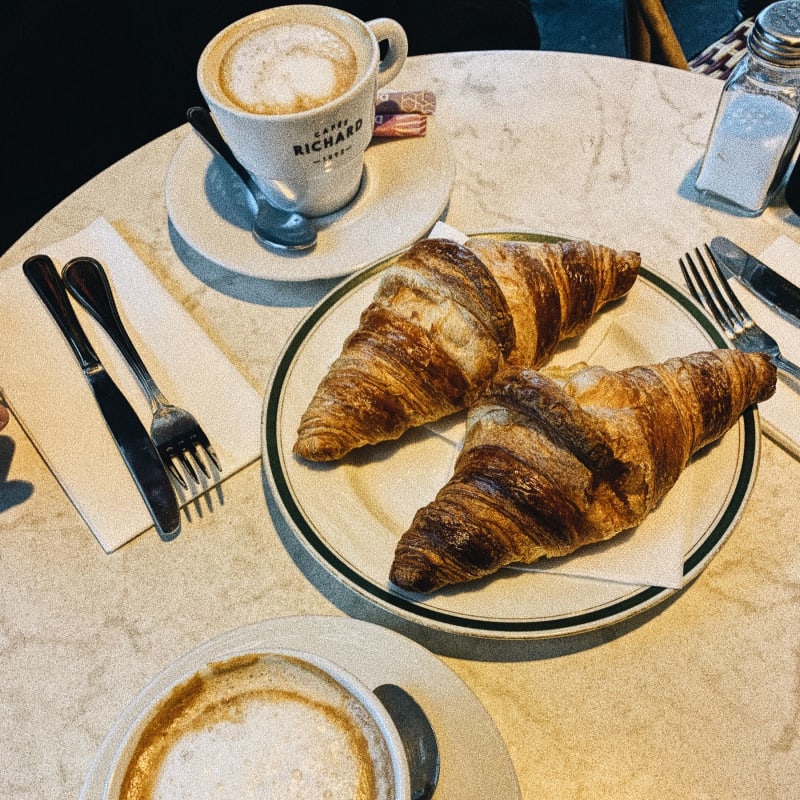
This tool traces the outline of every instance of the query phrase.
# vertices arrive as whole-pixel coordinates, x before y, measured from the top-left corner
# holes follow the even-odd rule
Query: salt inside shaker
[[[701,194],[750,215],[761,214],[779,188],[796,146],[800,130],[800,0],[781,0],[770,5],[759,14],[749,35],[747,53],[735,67],[724,86],[702,164],[695,186]]]

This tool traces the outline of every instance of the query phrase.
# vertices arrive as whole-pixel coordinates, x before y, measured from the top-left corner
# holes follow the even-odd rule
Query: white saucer
[[[250,229],[255,205],[234,173],[221,159],[213,157],[210,150],[194,131],[190,130],[173,157],[166,178],[166,203],[170,219],[177,232],[189,246],[216,264],[238,273],[260,278],[283,281],[302,281],[341,277],[409,245],[427,232],[445,209],[454,180],[454,162],[447,140],[431,119],[425,137],[377,140],[366,150],[364,179],[359,194],[345,209],[317,220],[319,227],[318,243],[313,250],[294,254],[281,254],[267,250],[254,239]]]
[[[231,631],[202,645],[174,662],[141,691],[119,718],[100,747],[84,783],[80,796],[81,800],[100,800],[117,751],[131,725],[169,686],[208,663],[237,653],[266,651],[270,648],[303,650],[326,657],[358,677],[371,688],[387,682],[398,684],[415,697],[427,714],[436,733],[441,762],[439,783],[435,793],[436,800],[518,800],[520,792],[515,772],[506,747],[494,723],[476,696],[446,665],[419,644],[389,629],[346,617],[308,616],[272,619]]]

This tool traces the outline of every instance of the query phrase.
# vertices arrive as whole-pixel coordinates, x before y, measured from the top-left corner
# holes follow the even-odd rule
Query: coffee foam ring
[[[402,742],[391,717],[376,696],[353,675],[332,662],[314,654],[291,650],[273,650],[266,652],[236,654],[193,670],[175,681],[137,718],[115,756],[115,765],[106,784],[104,800],[118,800],[124,788],[126,800],[144,800],[155,796],[155,786],[172,785],[179,793],[186,784],[196,791],[204,779],[216,787],[222,782],[238,800],[264,795],[264,784],[275,786],[276,796],[286,797],[289,785],[307,786],[316,780],[332,781],[344,790],[342,797],[408,799],[410,794],[408,768]],[[354,782],[363,787],[376,785],[380,791],[375,795],[353,793]],[[320,759],[327,760],[323,773],[319,774]],[[371,770],[362,766],[365,759],[374,765]],[[300,759],[287,768],[287,758]]]

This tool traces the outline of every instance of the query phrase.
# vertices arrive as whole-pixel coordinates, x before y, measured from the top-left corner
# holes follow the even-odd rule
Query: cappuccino
[[[376,91],[395,77],[404,63],[408,47],[406,34],[396,21],[384,18],[365,22],[337,8],[322,5],[302,4],[267,8],[236,21],[215,35],[202,51],[197,68],[198,84],[220,131],[241,165],[250,173],[271,202],[281,208],[317,218],[340,210],[356,196],[362,181],[364,154],[372,139]]]
[[[266,25],[246,33],[231,45],[221,60],[219,77],[221,89],[233,104],[250,113],[272,115],[294,114],[324,105],[345,93],[356,81],[358,69],[356,56],[350,44],[336,33],[318,25],[302,22],[287,22]]]
[[[118,800],[164,800],[193,797],[245,800],[249,798],[324,798],[348,800],[394,800],[393,762],[385,738],[372,714],[358,699],[323,669],[288,654],[263,654],[236,657],[208,667],[171,691],[139,733],[121,783]]]

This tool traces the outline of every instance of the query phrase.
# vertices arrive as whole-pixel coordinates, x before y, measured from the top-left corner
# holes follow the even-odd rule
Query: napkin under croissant
[[[716,350],[617,371],[581,364],[566,370],[503,369],[468,413],[466,437],[451,478],[431,503],[419,510],[398,543],[389,578],[396,586],[414,592],[427,592],[494,573],[503,566],[567,554],[582,546],[607,539],[641,522],[671,488],[693,454],[723,435],[749,405],[765,400],[775,392],[776,370],[765,354],[748,354],[733,350]]]
[[[464,409],[478,396],[499,369],[511,364],[537,368],[548,360],[561,340],[582,333],[601,306],[626,294],[633,284],[640,268],[640,254],[584,241],[529,243],[472,238],[463,245],[447,239],[427,239],[414,245],[385,271],[373,301],[362,313],[358,327],[346,340],[341,353],[327,372],[301,419],[294,452],[310,461],[335,461],[357,447],[400,437],[407,430]]]

